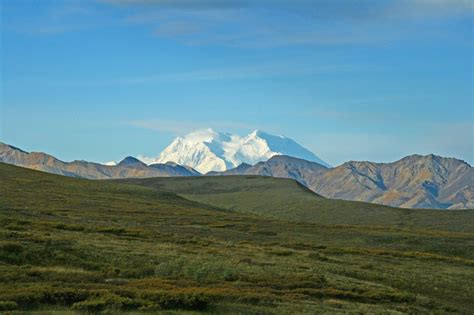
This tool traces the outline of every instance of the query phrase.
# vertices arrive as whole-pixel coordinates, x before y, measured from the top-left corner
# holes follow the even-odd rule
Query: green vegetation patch
[[[202,178],[194,179],[181,178],[116,181],[96,181],[68,178],[0,164],[0,312],[113,313],[129,312],[150,313],[164,312],[179,313],[311,314],[318,313],[357,313],[470,314],[474,308],[473,300],[474,218],[472,211],[454,211],[404,210],[358,203],[327,200],[313,194],[292,181],[257,177]]]

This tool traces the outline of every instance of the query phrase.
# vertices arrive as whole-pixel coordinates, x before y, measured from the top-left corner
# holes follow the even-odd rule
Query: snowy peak
[[[276,155],[286,155],[303,159],[310,161],[316,162],[327,167],[331,166],[319,158],[313,153],[300,145],[291,139],[281,135],[277,136],[269,134],[259,130],[256,130],[248,135],[244,141],[243,150],[246,153],[254,147],[258,147],[262,148],[262,146],[255,146],[255,144],[264,143],[263,148],[270,150],[267,152],[259,152],[266,157],[265,161]],[[250,164],[262,161],[260,160]]]
[[[214,170],[225,170],[229,165],[226,160],[222,158],[224,151],[222,148],[223,144],[231,141],[230,136],[225,134],[216,132],[211,129],[205,129],[193,132],[183,137],[176,138],[156,159],[151,161],[153,163],[161,163],[174,162],[178,164],[192,167],[201,172],[206,172]],[[144,162],[148,162],[147,158]]]
[[[208,129],[203,129],[192,132],[188,134],[183,138],[179,137],[175,140],[177,140],[196,143],[200,143],[204,142],[209,143],[216,141],[228,141],[230,137],[230,135],[219,132],[217,132],[210,128],[206,128]]]
[[[330,166],[320,159],[310,151],[306,149],[292,140],[283,136],[274,136],[259,130],[256,130],[243,137],[226,133],[218,132],[209,128],[192,132],[182,137],[178,137],[167,147],[163,151],[157,158],[153,159],[142,157],[139,158],[147,164],[172,162],[192,167],[202,173],[206,173],[212,171],[224,171],[235,167],[243,163],[252,164],[267,160],[276,155],[288,155],[316,162],[326,166]]]

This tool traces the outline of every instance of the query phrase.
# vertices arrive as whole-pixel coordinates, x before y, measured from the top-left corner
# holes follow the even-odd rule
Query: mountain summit
[[[173,140],[171,144],[156,158],[139,157],[147,164],[172,162],[192,167],[202,173],[206,173],[212,171],[224,171],[238,166],[243,163],[252,164],[267,160],[276,155],[287,155],[315,162],[329,167],[329,164],[323,161],[310,151],[292,140],[283,136],[277,136],[269,134],[259,130],[256,130],[243,137],[227,133],[223,133],[215,131],[209,128],[192,132],[183,137],[179,137]]]
[[[275,156],[265,162],[261,162],[251,166],[245,165],[223,172],[213,172],[208,175],[256,175],[295,179],[316,193],[326,198],[368,202],[405,208],[465,209],[474,209],[474,169],[467,163],[461,160],[432,155],[412,155],[391,163],[380,163],[351,161],[330,169],[319,164],[287,156]]]

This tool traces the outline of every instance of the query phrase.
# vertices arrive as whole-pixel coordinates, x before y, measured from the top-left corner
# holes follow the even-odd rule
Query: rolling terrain
[[[189,167],[178,165],[172,162],[168,163],[147,165],[135,158],[131,157],[126,157],[116,165],[105,165],[97,163],[82,161],[64,162],[50,155],[40,152],[26,152],[18,148],[0,142],[0,162],[16,165],[55,174],[67,176],[94,179],[126,178],[135,177],[174,176],[195,176],[201,174]]]
[[[463,209],[474,208],[474,170],[468,163],[454,158],[448,158],[432,155],[423,156],[419,155],[412,155],[392,163],[380,163],[351,161],[330,169],[316,163],[287,156],[275,156],[265,162],[260,162],[253,166],[244,165],[224,172],[213,172],[208,175],[260,175],[295,179],[317,193],[328,198],[368,202],[406,208]]]
[[[223,171],[210,171],[206,175],[216,176],[233,175],[255,175],[294,179],[320,195],[329,198],[365,202],[405,208],[462,209],[474,208],[474,170],[468,163],[454,158],[448,158],[432,155],[423,156],[413,155],[392,163],[380,163],[351,161],[333,168],[291,156],[279,155],[272,151],[262,144],[264,140],[272,144],[274,148],[295,146],[296,153],[300,148],[289,139],[276,137],[260,132],[255,132],[242,139],[234,140],[241,144],[237,147],[249,154],[254,154],[252,159],[270,158],[252,165],[243,162],[237,167]],[[180,165],[173,161],[198,165],[195,163],[216,163],[220,165],[233,165],[241,161],[234,156],[232,164],[207,153],[209,143],[203,140],[218,136],[211,130],[203,134],[194,134],[169,148],[171,154],[160,157],[160,161],[174,160],[163,163],[146,164],[140,160],[130,156],[113,165],[106,165],[84,161],[63,162],[48,154],[37,152],[29,153],[12,146],[0,143],[0,162],[6,163],[67,176],[94,179],[112,179],[135,178],[197,176],[202,175],[190,166]],[[182,155],[195,159],[192,163]],[[202,146],[206,148],[204,153],[199,151]],[[232,151],[237,156],[242,157],[240,153]],[[261,151],[268,155],[262,158]],[[219,149],[222,154],[226,152]]]
[[[272,218],[302,222],[309,222],[323,224],[342,224],[372,226],[383,226],[405,228],[430,228],[454,231],[469,231],[474,224],[471,220],[472,211],[442,211],[431,209],[408,210],[369,203],[329,199],[316,194],[295,180],[289,179],[248,175],[244,176],[224,176],[220,177],[210,176],[179,178],[150,178],[113,180],[117,182],[138,185],[175,193],[187,199],[228,210],[267,216]]]
[[[182,313],[310,314],[319,313],[439,313],[468,314],[473,310],[474,211],[443,211],[398,209],[361,203],[326,200],[292,180],[261,177],[194,177],[99,181],[53,175],[0,163],[0,306],[1,310],[17,309],[29,311],[52,310],[63,312],[67,309],[95,312],[107,310],[114,313],[135,310],[145,313],[164,310]]]

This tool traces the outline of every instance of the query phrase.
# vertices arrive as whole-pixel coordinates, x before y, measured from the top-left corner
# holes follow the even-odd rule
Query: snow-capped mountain
[[[258,130],[256,130],[243,137],[226,133],[217,132],[211,129],[204,129],[190,133],[183,137],[179,137],[173,140],[171,144],[156,158],[147,158],[140,155],[139,159],[148,164],[172,162],[192,167],[202,173],[206,173],[212,171],[224,171],[235,167],[243,163],[251,164],[252,165],[262,161],[265,161],[276,155],[287,155],[315,162],[329,167],[329,164],[323,161],[310,151],[292,140],[283,136],[274,136]]]

